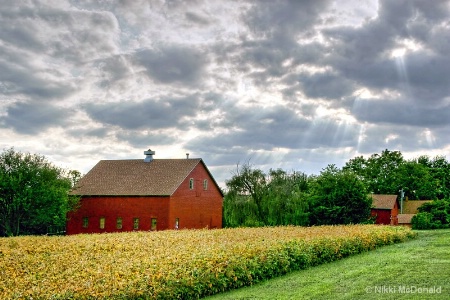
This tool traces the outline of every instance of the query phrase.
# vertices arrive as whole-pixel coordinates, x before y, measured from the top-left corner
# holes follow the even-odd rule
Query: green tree
[[[430,174],[431,178],[430,183],[431,181],[435,193],[436,199],[450,199],[450,165],[444,156],[437,156],[431,160],[428,156],[420,156],[416,161],[429,169]],[[428,199],[434,199],[433,197]]]
[[[0,154],[0,235],[5,236],[9,236],[25,234],[42,234],[47,233],[48,226],[65,226],[67,212],[76,207],[78,201],[77,197],[69,196],[69,192],[72,186],[73,180],[77,180],[75,175],[80,173],[72,172],[71,178],[64,170],[54,166],[46,160],[43,156],[20,153],[11,148]]]
[[[432,199],[436,199],[436,190],[433,184],[433,180],[430,173],[430,169],[422,164],[413,159],[414,160],[409,160],[400,165],[397,170],[395,178],[393,179],[394,185],[402,189],[407,197],[412,200],[416,200],[419,199],[423,200]]]
[[[247,226],[304,225],[308,225],[308,214],[307,191],[308,186],[307,177],[304,173],[296,172],[288,173],[280,169],[272,170],[267,174],[260,170],[253,168],[249,163],[238,167],[232,178],[226,182],[227,186],[227,192],[224,198],[224,225],[228,227]]]
[[[354,172],[347,170],[340,170],[334,165],[328,165],[320,174],[313,179],[311,183],[310,210],[310,220],[312,225],[337,224],[345,224],[366,222],[369,218],[372,201],[367,192],[363,183]]]
[[[242,227],[240,226],[251,227],[264,226],[264,224],[258,219],[256,206],[250,195],[242,195],[235,192],[237,191],[230,191],[225,194],[223,205],[223,226],[226,227]]]
[[[235,173],[230,180],[226,181],[226,185],[228,190],[228,194],[225,200],[229,202],[236,202],[236,206],[238,204],[246,205],[247,208],[252,210],[246,218],[252,218],[252,221],[258,222],[262,222],[263,218],[263,199],[266,192],[267,185],[266,178],[266,174],[261,170],[253,168],[249,162],[241,166],[237,165]],[[230,208],[234,206],[229,205]]]
[[[348,170],[354,172],[358,177],[358,178],[367,183],[368,181],[368,161],[362,156],[358,156],[356,157],[351,159],[344,165],[343,170]]]
[[[280,169],[275,170],[270,170],[266,193],[263,200],[264,222],[267,225],[309,225],[307,196],[308,186],[308,178],[306,174],[299,172],[288,173]]]
[[[351,170],[363,181],[368,191],[377,194],[397,194],[400,187],[402,186],[398,186],[397,173],[399,168],[405,161],[400,151],[390,151],[386,149],[382,151],[381,155],[379,154],[373,154],[367,159],[365,159],[361,156],[349,160],[343,168],[343,170]]]

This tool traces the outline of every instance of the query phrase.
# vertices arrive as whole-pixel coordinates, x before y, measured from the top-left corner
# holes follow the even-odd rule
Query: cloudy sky
[[[156,158],[185,158],[185,153],[203,158],[218,182],[222,183],[230,177],[237,164],[248,162],[260,169],[279,168],[317,174],[330,163],[340,167],[352,157],[380,153],[385,149],[401,151],[407,159],[424,154],[450,156],[450,1],[373,0],[335,1],[231,1],[221,0],[177,1],[173,0],[109,1],[24,1],[0,0],[0,148],[42,154],[58,166],[87,173],[100,159],[144,158],[143,151],[150,148],[156,151]]]

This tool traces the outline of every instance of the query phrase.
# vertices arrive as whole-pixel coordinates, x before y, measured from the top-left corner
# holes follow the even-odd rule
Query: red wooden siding
[[[69,219],[66,230],[67,234],[112,232],[133,231],[133,218],[139,218],[139,228],[136,230],[143,230],[148,231],[151,227],[151,218],[157,218],[157,230],[168,228],[169,202],[169,197],[130,197],[108,196],[97,196],[95,197],[83,197],[81,201],[81,205],[78,210],[69,214]],[[100,229],[100,218],[105,218],[105,229]],[[117,229],[117,218],[122,218],[122,229]],[[88,227],[83,229],[83,218],[88,217]]]
[[[209,174],[202,164],[198,164],[191,173],[190,173],[171,197],[170,202],[170,208],[169,219],[171,223],[171,227],[175,229],[175,220],[179,218],[179,229],[186,228],[222,228],[222,196],[220,192],[217,188]],[[189,182],[192,177],[194,180],[194,187],[191,191]],[[206,178],[207,182],[207,188],[205,191],[203,183]]]
[[[372,216],[376,216],[376,220],[375,223],[377,224],[392,225],[398,225],[398,211],[399,213],[398,205],[397,201],[396,201],[393,208],[391,209],[380,209],[372,208],[371,213]]]
[[[396,202],[393,209],[391,211],[392,218],[392,222],[391,225],[398,225],[398,220],[399,208],[397,200]]]

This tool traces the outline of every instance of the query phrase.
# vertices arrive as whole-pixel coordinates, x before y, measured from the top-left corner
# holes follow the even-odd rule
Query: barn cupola
[[[150,149],[146,150],[148,151],[144,151],[144,153],[146,156],[144,160],[144,162],[151,162],[153,159],[153,155],[155,155],[155,151],[153,151]]]

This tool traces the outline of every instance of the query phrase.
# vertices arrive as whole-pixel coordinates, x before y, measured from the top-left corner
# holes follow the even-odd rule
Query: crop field
[[[344,259],[324,264],[304,270],[293,271],[288,274],[247,287],[207,297],[208,300],[247,300],[251,299],[266,300],[290,300],[295,299],[334,300],[362,299],[367,300],[394,299],[398,300],[423,299],[446,300],[450,299],[450,283],[449,279],[450,269],[450,229],[414,231],[419,234],[416,239],[383,247]]]
[[[236,229],[163,231],[159,232],[139,232],[51,237],[31,236],[8,238],[0,238],[0,299],[189,299],[193,299],[252,284],[296,270],[307,268],[380,247],[414,238],[416,234],[407,228],[399,227],[368,225],[351,225],[345,226],[240,228]]]

